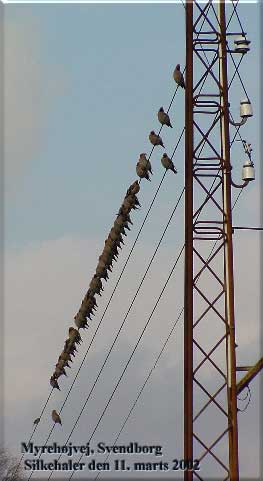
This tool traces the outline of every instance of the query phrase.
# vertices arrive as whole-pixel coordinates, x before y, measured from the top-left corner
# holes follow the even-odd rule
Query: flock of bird
[[[89,288],[83,300],[79,310],[74,317],[74,321],[77,328],[69,327],[68,337],[65,342],[63,350],[60,355],[54,371],[50,379],[50,385],[54,388],[60,390],[58,379],[63,375],[67,376],[65,368],[70,367],[69,362],[72,362],[72,358],[77,350],[77,346],[82,340],[78,329],[85,329],[89,327],[87,319],[90,319],[97,307],[96,295],[100,296],[103,290],[102,279],[106,281],[109,279],[108,271],[112,272],[113,261],[117,261],[119,250],[124,243],[123,236],[126,236],[126,230],[130,230],[129,224],[133,224],[130,216],[131,210],[140,208],[140,203],[137,196],[140,190],[139,180],[136,180],[129,186],[115,221],[105,242],[103,251],[99,258],[95,273],[89,285]],[[144,178],[150,181],[150,173],[152,176],[152,171],[151,164],[145,153],[141,153],[136,168],[136,172],[140,180]],[[168,113],[161,107],[158,112],[158,119],[162,126],[172,127]],[[166,170],[172,170],[176,175],[177,171],[171,160],[165,152],[160,160]],[[185,84],[183,75],[178,64],[175,69],[173,75],[174,80],[180,86],[185,89]],[[152,130],[149,135],[149,140],[153,146],[160,146],[164,147],[161,137]],[[52,420],[56,423],[62,424],[61,419],[56,410],[52,410]],[[33,424],[37,425],[40,421],[40,418],[36,418]]]

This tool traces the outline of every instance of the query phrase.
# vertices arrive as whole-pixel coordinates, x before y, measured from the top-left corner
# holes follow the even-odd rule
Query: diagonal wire
[[[20,458],[19,462],[17,463],[16,468],[13,473],[10,481],[12,481],[16,479],[16,475],[18,470],[25,455],[25,453],[23,453]],[[46,401],[43,407],[39,417],[41,418],[44,412],[49,401],[54,390],[54,388],[52,388]],[[29,444],[32,439],[35,432],[38,427],[38,423],[37,425],[35,425],[30,437],[27,444],[29,445]]]
[[[165,283],[159,296],[146,323],[142,332],[127,362],[117,383],[98,421],[89,439],[88,443],[90,443],[109,405],[122,379],[133,356],[142,337],[148,326],[158,304],[175,269],[184,249],[184,245],[181,249]],[[74,475],[75,471],[72,472],[68,480],[72,479]],[[79,458],[78,462],[80,462],[83,456],[83,453]]]
[[[173,98],[169,107],[168,112],[173,101],[174,97]],[[152,149],[150,156],[151,156],[152,153],[153,152],[154,146]],[[162,183],[163,180],[165,175],[166,175],[164,174],[163,178],[162,178],[161,183]],[[35,428],[32,435],[33,436],[34,433],[36,428],[36,426]],[[159,132],[161,131],[162,127],[161,127]],[[160,186],[159,186],[158,190],[159,190]],[[48,400],[49,400],[50,396],[49,396]],[[43,411],[42,411],[41,415],[42,415]],[[52,394],[50,393],[50,395]],[[47,404],[48,401],[46,403]],[[178,89],[178,87],[177,88]],[[174,95],[175,96],[175,94]],[[157,192],[158,193],[158,191]],[[75,380],[74,381],[75,382]],[[44,408],[45,409],[45,407]],[[175,93],[176,93],[176,92]],[[174,154],[173,154],[174,155]],[[149,157],[150,158],[150,157]],[[161,184],[160,185],[161,185]],[[157,195],[157,194],[156,195]],[[78,371],[79,372],[79,371]],[[76,379],[76,378],[75,379]],[[73,384],[74,384],[74,383]],[[67,399],[67,398],[66,398]],[[46,406],[46,405],[45,405]],[[64,405],[63,406],[64,406]],[[32,437],[31,437],[32,438]]]
[[[176,326],[184,311],[184,305],[181,309],[179,314],[174,324],[173,325],[171,330],[153,366],[150,371],[135,400],[119,431],[115,440],[113,446],[115,446],[121,434],[131,415],[141,395],[155,368],[156,367],[159,360],[166,347],[169,340]],[[207,259],[208,262],[218,241],[219,240],[217,240],[211,250]],[[242,192],[242,190],[241,190],[234,203],[232,209],[233,210],[237,203]],[[97,476],[94,479],[94,481],[100,476],[101,472],[98,472]],[[109,453],[103,462],[107,461],[110,455],[110,453]],[[198,281],[198,277],[196,281],[197,283]]]
[[[239,0],[237,1],[236,5],[235,5],[233,0],[232,1],[233,11],[232,15],[235,14],[236,14],[237,19],[240,27],[241,28],[241,32],[244,36],[245,33],[242,25],[237,11],[237,7]],[[231,17],[232,19],[232,16]]]
[[[132,413],[146,385],[150,378],[160,359],[173,333],[175,328],[181,317],[184,310],[184,308],[182,308],[176,320],[173,325],[171,330],[162,347],[160,352],[159,353],[142,386],[140,389],[138,394],[132,406],[121,427],[114,442],[113,446],[115,446],[122,432]],[[109,452],[106,458],[105,458],[103,462],[106,462],[110,456]],[[99,477],[101,473],[99,471],[97,475],[94,479],[95,480]]]
[[[186,7],[185,4],[183,0],[181,0],[182,5],[186,11]]]
[[[208,14],[209,9],[212,4],[212,0],[210,0],[207,2],[207,6],[209,2],[209,6],[209,7],[207,11],[206,15],[204,14],[206,7],[203,10],[201,7],[197,2],[195,2],[195,6],[198,8],[201,13],[202,17],[203,15],[204,17],[211,29],[216,35],[217,33],[213,25],[209,19]]]
[[[119,431],[113,445],[115,446],[121,434],[131,415],[143,391],[153,372],[171,336],[181,316],[184,311],[184,305],[181,309],[179,314],[160,352],[144,383],[141,388],[134,402]],[[211,258],[213,252],[218,241],[216,240],[208,256],[207,261]],[[242,188],[239,193],[233,205],[232,210],[234,209],[238,201],[243,190]],[[94,479],[95,481],[99,477],[101,473],[99,471],[97,475]],[[103,462],[106,462],[110,455],[109,453]],[[200,276],[196,278],[197,283]],[[210,190],[213,187],[211,186]]]
[[[209,0],[206,4],[204,8],[202,10],[201,8],[201,13],[199,13],[199,15],[196,19],[193,25],[194,31],[196,34],[196,28],[202,17],[203,17],[203,19],[201,27],[200,26],[199,31],[198,35],[199,35],[208,15],[211,5],[212,0]],[[200,11],[200,8],[199,9]]]
[[[127,259],[120,275],[118,279],[110,299],[103,314],[103,316],[98,326],[99,327],[114,294],[116,290],[125,269],[140,235],[157,196],[162,184],[167,171],[163,175],[159,185],[144,219]],[[87,355],[93,340],[98,330],[98,327],[97,329],[94,335],[86,353],[78,371],[77,372],[72,384],[67,394],[66,399],[67,400],[78,375]],[[49,401],[54,388],[53,387],[46,401],[39,417],[41,418],[44,412]],[[177,86],[170,102],[167,112],[168,113],[172,105],[177,92],[179,86]],[[184,128],[180,136],[173,153],[172,157],[173,157],[177,149],[184,132],[185,128]],[[13,481],[16,473],[25,455],[25,452],[21,457],[17,465],[17,469],[12,478],[11,481]],[[29,444],[33,437],[33,436],[39,425],[38,423],[34,428],[29,439],[28,444]],[[150,159],[155,146],[153,146],[148,159]],[[163,128],[163,124],[159,130],[158,136]],[[62,407],[63,410],[65,402]]]
[[[235,72],[228,86],[228,90],[229,90],[232,84],[238,70],[240,66],[242,61],[243,61],[244,57],[244,55],[242,55],[240,59],[236,68],[235,67]]]
[[[89,441],[90,442],[101,420],[104,415],[111,400],[115,393],[127,366],[126,366],[121,377],[118,382],[116,387],[110,398],[95,428]],[[208,259],[208,261],[211,256],[215,246],[218,241],[216,241],[209,255]],[[72,433],[75,428],[76,424],[75,424],[72,431],[65,444],[67,444]],[[176,260],[178,261],[183,251],[184,247],[185,246],[183,246],[179,255],[179,258]],[[241,191],[233,207],[235,206],[240,195],[242,191]],[[140,396],[140,393],[134,405],[134,407],[137,402]],[[130,412],[127,419],[126,420],[124,425],[125,425],[131,413],[131,412]],[[73,477],[74,473],[75,472],[73,472],[69,479],[69,480]],[[183,307],[179,316],[181,316],[182,313],[184,309]],[[79,416],[80,417],[84,409],[85,405],[84,405],[83,409]],[[79,463],[83,456],[83,455],[82,455],[78,461]],[[51,474],[48,479],[50,479],[52,475],[53,471],[52,470]],[[143,330],[143,332],[140,338],[140,340],[142,336],[144,332]],[[151,374],[150,374],[147,379],[148,380]],[[176,324],[179,319],[179,317],[176,322]],[[145,386],[147,382],[147,380],[144,385]],[[142,393],[143,388],[140,392]],[[211,189],[213,185],[209,188]],[[123,426],[122,430],[125,427]],[[199,216],[201,212],[202,211],[200,211]],[[156,307],[157,306],[155,306],[154,311]],[[60,459],[61,455],[60,457],[57,459]],[[130,361],[129,359],[128,364]],[[89,397],[87,400],[88,401]]]
[[[245,93],[247,98],[249,99],[249,97],[244,84],[240,75],[239,71],[238,66],[237,66],[232,53],[230,50],[229,53],[231,57],[232,61],[234,65],[238,76],[241,84]]]
[[[128,362],[125,367],[123,372],[110,398],[107,403],[105,408],[102,414],[97,423],[89,441],[90,442],[106,411],[112,398],[118,387],[129,363],[142,336],[146,329],[145,327],[133,352]],[[121,433],[131,414],[142,392],[152,373],[153,367],[147,378],[136,399],[129,413],[124,422],[118,435],[118,438]],[[183,307],[174,325],[172,330],[169,335],[154,365],[155,367],[162,353],[165,348],[174,328],[182,314],[184,309]],[[232,208],[234,208],[242,192],[241,190]],[[179,255],[176,262],[178,261],[183,251],[184,245]],[[151,317],[160,299],[159,298],[150,317]],[[73,471],[69,479],[69,481],[73,477],[75,472]],[[208,258],[209,259],[211,255],[214,248],[213,246]],[[82,454],[78,462],[82,459],[83,455]],[[50,479],[52,475],[53,471],[52,472],[48,479]],[[116,438],[115,443],[118,442]],[[68,439],[65,444],[68,442],[69,438]],[[218,242],[216,240],[215,244]],[[150,318],[147,324],[148,325]],[[170,275],[168,279],[169,281]],[[61,455],[59,458],[60,459]]]
[[[170,337],[184,309],[183,307],[166,341],[154,364],[153,368],[150,371],[133,405],[123,423],[115,441],[114,444],[115,445],[131,414],[137,402],[153,371],[153,370],[158,362],[162,353],[165,348]],[[237,198],[232,208],[232,210],[235,206],[243,190],[243,188],[239,193]],[[209,255],[208,260],[210,258],[215,246],[218,241],[216,241]],[[236,129],[236,134],[238,133],[240,137],[239,130],[240,129]],[[104,461],[105,463],[110,455],[109,453],[108,455]],[[73,477],[74,473],[75,472],[73,472],[69,479]],[[95,479],[99,477],[100,473],[98,473]],[[234,139],[231,143],[231,147],[232,146]],[[212,185],[210,189],[211,189],[213,185],[212,183]],[[80,461],[82,457],[78,460]],[[93,432],[92,436],[95,433]],[[232,79],[231,84],[233,80],[234,79]],[[213,184],[215,181],[215,178],[214,180]]]
[[[226,27],[226,32],[228,28],[232,19],[234,14],[235,14],[235,8],[234,1],[232,0],[231,1],[233,9],[232,13],[229,19]],[[239,2],[239,0],[237,0],[236,5],[237,6]]]
[[[96,378],[91,389],[87,398],[73,427],[69,436],[65,444],[68,442],[77,424],[96,385],[98,381],[106,363],[116,342],[123,327],[139,292],[144,281],[147,275],[151,265],[155,257],[164,237],[167,230],[170,224],[176,210],[181,201],[185,189],[184,187],[177,201],[168,221],[160,239],[150,261],[134,296],[128,310],[118,331],[115,337],[110,349]],[[53,431],[55,424],[54,423],[45,444],[46,445]],[[28,481],[30,480],[34,472],[35,471],[31,471]],[[52,470],[50,477],[47,479],[50,479],[53,472]],[[58,461],[61,457],[61,454],[58,459]],[[39,458],[40,458],[42,453],[41,452]],[[94,333],[93,340],[95,336]]]
[[[87,351],[76,374],[72,384],[63,403],[59,413],[63,410],[77,377],[83,365],[87,355],[100,326],[106,312],[116,290],[120,280],[128,262],[136,243],[150,211],[163,181],[167,171],[164,174],[160,184],[155,195],[141,227],[137,236],[124,266],[115,286],[115,287],[101,318],[100,322],[94,334]],[[178,147],[185,130],[185,126],[181,133],[173,152],[171,157],[172,159]],[[167,112],[169,112],[179,86],[178,86],[173,96],[169,106]],[[54,422],[45,444],[46,445],[53,431],[55,424]],[[184,192],[184,188],[182,191],[175,209],[179,203]],[[152,150],[149,156],[149,160],[152,154],[152,153],[155,146],[153,146]],[[170,219],[168,220],[168,226],[173,215],[173,213]],[[32,477],[33,472],[32,471],[28,480]],[[161,126],[158,136],[160,132],[163,126]],[[102,369],[105,365],[104,363]],[[119,331],[117,335],[119,335]],[[108,355],[106,359],[107,361]]]
[[[131,251],[126,262],[112,294],[112,295],[106,307],[106,311],[116,290],[118,284],[127,264],[133,250],[150,211],[154,202],[156,198],[162,183],[167,172],[167,169],[162,178],[152,202],[144,220],[140,230],[136,238]],[[93,340],[101,324],[101,321],[94,335],[90,344],[83,360],[70,388],[68,393],[66,399],[67,400],[73,386],[81,368],[87,355]],[[167,110],[167,114],[169,112],[179,87],[179,84],[176,88]],[[184,132],[185,128],[184,128],[181,134],[174,150],[171,158],[173,158]],[[17,469],[18,469],[24,456],[23,454],[18,464]],[[38,426],[37,424],[29,440],[31,440],[34,433]],[[155,147],[153,146],[150,153],[148,160],[151,156]],[[162,124],[157,135],[159,135],[163,127]],[[51,393],[44,407],[45,408],[49,400]],[[61,411],[64,406],[66,401],[64,401]],[[52,432],[55,424],[55,422],[51,431]],[[43,410],[40,417],[41,417],[44,411]],[[103,318],[105,314],[105,310],[103,316]],[[184,69],[183,73],[186,70]],[[51,392],[53,392],[53,388]]]

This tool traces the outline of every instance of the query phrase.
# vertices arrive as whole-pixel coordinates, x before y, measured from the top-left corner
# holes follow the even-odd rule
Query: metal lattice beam
[[[228,92],[225,2],[220,2],[217,14],[211,1],[201,5],[191,1],[186,3],[186,91],[185,114],[186,128],[185,151],[185,338],[184,346],[185,366],[184,380],[185,397],[184,404],[185,426],[184,458],[189,459],[200,459],[200,471],[185,471],[185,481],[196,479],[207,479],[213,475],[219,480],[238,481],[238,447],[234,301],[233,252],[232,246],[231,181]],[[218,242],[216,250],[214,241]],[[208,251],[210,255],[206,261]]]

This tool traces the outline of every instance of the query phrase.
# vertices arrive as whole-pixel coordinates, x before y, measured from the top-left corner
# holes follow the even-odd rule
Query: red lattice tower
[[[184,480],[209,479],[239,481],[238,458],[237,405],[236,380],[233,253],[232,240],[231,181],[228,88],[225,3],[214,4],[210,2],[200,4],[190,1],[186,5],[186,100],[185,185],[186,189],[185,204],[185,352],[185,399],[184,404],[185,426],[185,459],[200,459],[200,470],[186,470]]]

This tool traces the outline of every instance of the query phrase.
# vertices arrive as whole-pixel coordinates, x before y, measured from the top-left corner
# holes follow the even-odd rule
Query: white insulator
[[[251,42],[250,40],[246,39],[247,38],[243,35],[239,35],[234,42],[236,46],[235,48],[235,52],[244,54],[248,52],[250,49],[249,45]]]
[[[240,116],[241,118],[248,117],[252,117],[253,115],[252,104],[251,106],[250,100],[246,98],[246,99],[240,101]]]
[[[247,159],[244,164],[242,171],[242,177],[243,181],[250,181],[255,180],[255,170],[253,162],[249,159]]]

